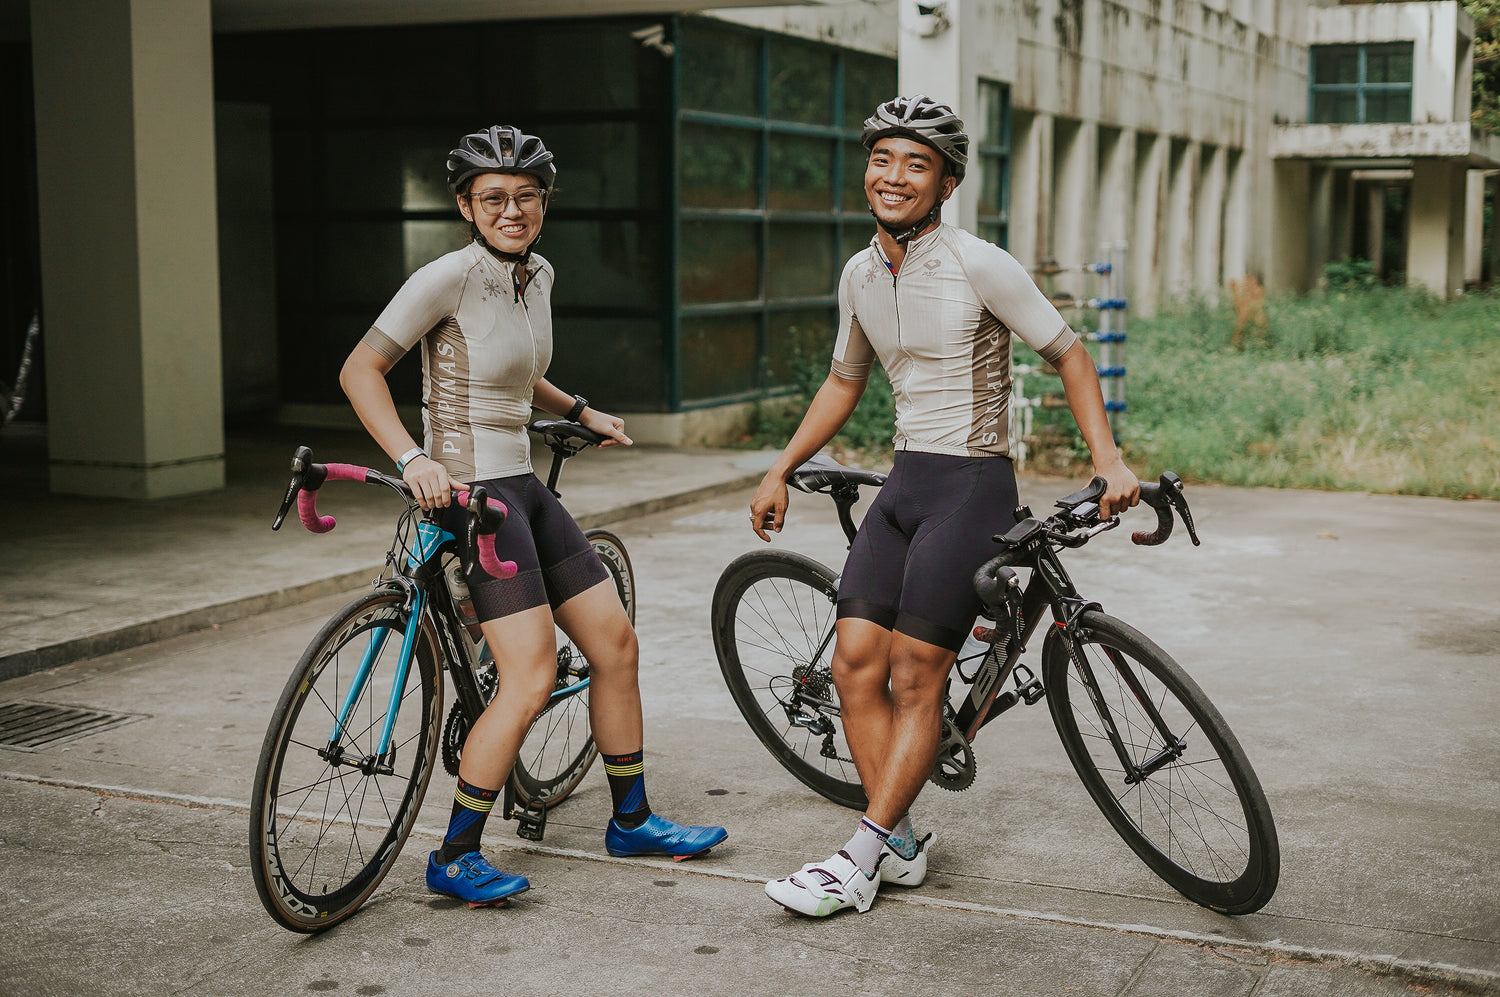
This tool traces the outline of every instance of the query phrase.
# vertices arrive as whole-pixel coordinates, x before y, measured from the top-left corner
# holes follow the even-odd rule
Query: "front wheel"
[[[1259,782],[1240,745],[1215,707],[1166,652],[1134,629],[1102,613],[1092,610],[1081,615],[1075,637],[1053,627],[1044,649],[1044,681],[1053,721],[1075,770],[1106,818],[1137,855],[1172,887],[1195,902],[1230,915],[1260,910],[1273,896],[1279,878],[1279,846],[1272,816]]]
[[[553,697],[528,732],[522,744],[512,774],[512,786],[521,804],[531,809],[555,807],[581,783],[598,754],[589,723],[589,662],[562,630],[558,629],[558,675]],[[633,569],[623,541],[608,530],[591,529],[585,535],[609,572],[610,579],[632,624],[635,617],[635,583]]]
[[[734,560],[722,573],[712,601],[712,628],[718,662],[732,697],[759,740],[791,774],[824,797],[843,806],[863,811],[868,802],[843,734],[839,703],[831,672],[838,577],[831,569],[805,556],[790,551],[768,550],[748,553]]]
[[[359,597],[331,619],[318,633],[291,674],[274,712],[256,769],[250,809],[250,866],[260,899],[273,918],[291,931],[321,932],[352,914],[376,888],[395,861],[417,815],[434,763],[438,744],[442,688],[437,643],[429,626],[419,628],[404,675],[399,666],[408,617],[405,592],[382,589]],[[386,752],[379,749],[393,701],[397,707]]]

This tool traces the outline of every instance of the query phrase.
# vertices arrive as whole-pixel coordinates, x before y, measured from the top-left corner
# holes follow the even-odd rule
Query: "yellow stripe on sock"
[[[638,775],[643,774],[644,768],[643,762],[635,762],[637,763],[626,765],[613,765],[609,763],[605,763],[606,774],[620,776]]]
[[[495,804],[494,800],[484,801],[459,790],[456,793],[456,800],[468,809],[486,813],[491,812]]]

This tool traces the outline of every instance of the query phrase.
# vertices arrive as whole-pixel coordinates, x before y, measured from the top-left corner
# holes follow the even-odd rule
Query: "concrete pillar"
[[[1245,154],[1237,150],[1226,153],[1226,184],[1223,239],[1222,278],[1225,282],[1242,278],[1247,274],[1251,233],[1249,209],[1249,179],[1251,170]]]
[[[1312,285],[1318,284],[1321,279],[1323,266],[1330,260],[1333,190],[1331,169],[1322,165],[1312,165],[1309,178],[1309,196],[1306,208],[1308,215],[1308,245],[1306,267],[1306,280]]]
[[[1130,241],[1131,235],[1136,135],[1134,128],[1121,130],[1100,128],[1098,132],[1099,157],[1098,198],[1095,233],[1096,246]]]
[[[1373,183],[1362,188],[1365,203],[1362,209],[1366,212],[1368,237],[1365,245],[1359,249],[1365,257],[1373,262],[1376,275],[1384,277],[1385,204],[1387,187],[1382,183]]]
[[[1488,237],[1488,255],[1489,263],[1488,276],[1491,281],[1500,281],[1500,171],[1490,171],[1488,180],[1491,192],[1491,221]]]
[[[1466,175],[1464,246],[1464,279],[1466,284],[1477,284],[1482,280],[1485,245],[1483,214],[1486,175],[1483,170],[1467,170]]]
[[[1227,179],[1227,152],[1222,146],[1204,147],[1201,156],[1201,173],[1198,198],[1193,213],[1195,228],[1193,243],[1194,265],[1194,288],[1197,293],[1211,299],[1216,299],[1222,287],[1224,208]]]
[[[1095,240],[1091,237],[1098,205],[1097,160],[1097,127],[1096,123],[1058,120],[1055,129],[1055,157],[1053,202],[1053,254],[1060,265],[1071,268],[1092,261],[1095,255]],[[1075,271],[1058,275],[1054,289],[1082,297],[1087,293],[1088,282],[1083,274]]]
[[[1024,264],[1033,266],[1051,254],[1052,148],[1053,127],[1051,115],[1041,114],[1016,114],[1013,119],[1012,172],[1009,236],[1011,254]]]
[[[923,94],[949,104],[965,121],[968,131],[973,135],[979,126],[977,76],[973,51],[982,33],[976,29],[979,20],[978,3],[974,0],[945,0],[943,4],[921,5],[911,1],[898,4],[898,86],[902,95]],[[965,181],[944,206],[943,221],[973,231],[977,225],[978,183]],[[941,8],[928,15],[921,12],[926,7]]]
[[[1266,285],[1267,291],[1274,294],[1303,293],[1310,288],[1308,264],[1310,173],[1309,162],[1300,160],[1276,160],[1273,167],[1274,179],[1271,190],[1272,242]]]
[[[1166,215],[1166,237],[1163,255],[1163,292],[1170,298],[1189,294],[1194,288],[1194,214],[1198,201],[1200,144],[1192,141],[1171,140],[1168,168],[1168,201]]]
[[[1413,162],[1407,266],[1408,283],[1424,286],[1444,298],[1463,291],[1464,214],[1466,190],[1464,166],[1448,160],[1418,159]]]
[[[30,17],[35,87],[39,209],[51,489],[64,493],[149,498],[222,488],[224,480],[210,0],[32,0]]]
[[[1353,238],[1354,204],[1355,193],[1351,170],[1338,168],[1331,169],[1330,183],[1331,209],[1329,235],[1329,260],[1344,260],[1352,258],[1354,254]]]
[[[1170,140],[1160,135],[1137,134],[1134,177],[1135,215],[1130,243],[1131,265],[1129,272],[1131,306],[1138,314],[1149,315],[1156,312],[1162,280],[1165,211],[1163,205],[1167,181],[1167,163]]]

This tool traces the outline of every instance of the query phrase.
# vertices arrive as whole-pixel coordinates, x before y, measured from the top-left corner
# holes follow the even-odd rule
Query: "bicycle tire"
[[[1259,781],[1233,733],[1201,689],[1163,649],[1129,626],[1096,610],[1080,616],[1076,639],[1053,627],[1044,648],[1044,682],[1052,718],[1072,764],[1094,802],[1126,843],[1158,876],[1188,899],[1224,914],[1246,914],[1260,909],[1273,897],[1279,877],[1279,845],[1272,815]],[[1125,782],[1125,768],[1106,731],[1099,708],[1091,696],[1074,653],[1082,655],[1133,764],[1155,759],[1164,763],[1134,785]],[[1168,744],[1123,677],[1127,666],[1172,733],[1184,743],[1175,758],[1163,753]]]
[[[869,805],[843,734],[831,672],[832,639],[826,639],[834,627],[837,575],[829,567],[796,552],[769,550],[746,553],[732,561],[721,575],[712,600],[713,635],[717,659],[732,698],[759,740],[794,777],[830,801],[862,812]],[[798,685],[826,708],[816,711],[833,726],[825,735],[793,723],[784,698]],[[797,714],[815,722],[811,714]]]
[[[589,723],[589,692],[587,688],[552,700],[534,722],[522,743],[511,776],[512,790],[523,806],[550,808],[565,800],[583,780],[598,754]],[[585,534],[605,565],[630,622],[634,624],[636,591],[632,565],[622,539],[605,529],[591,529]],[[570,639],[558,629],[558,689],[576,683],[577,662],[586,660]]]
[[[383,588],[357,597],[324,625],[302,655],[275,708],[258,761],[250,806],[249,845],[253,878],[262,903],[276,921],[289,930],[307,933],[323,931],[353,914],[376,889],[397,858],[417,816],[435,762],[441,716],[442,682],[439,645],[429,627],[423,626],[413,646],[413,667],[408,668],[391,742],[391,772],[378,772],[372,760],[383,727],[407,618],[405,592]],[[340,743],[351,760],[338,765],[324,754],[356,669],[378,631],[384,636],[368,680],[352,707]]]

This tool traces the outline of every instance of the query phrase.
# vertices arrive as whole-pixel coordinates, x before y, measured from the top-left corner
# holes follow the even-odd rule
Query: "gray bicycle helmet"
[[[898,97],[880,105],[872,116],[864,121],[861,142],[870,150],[878,139],[893,135],[913,138],[936,149],[948,162],[950,171],[957,182],[963,182],[968,158],[969,139],[963,128],[963,122],[949,106],[919,94],[912,97]]]
[[[482,173],[524,173],[535,176],[549,194],[554,186],[557,172],[553,160],[553,155],[536,136],[525,134],[517,127],[496,125],[484,130],[464,136],[458,147],[449,152],[446,164],[448,185],[455,193],[467,179]]]

